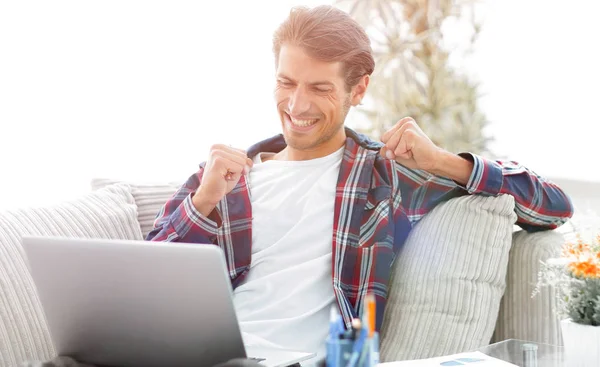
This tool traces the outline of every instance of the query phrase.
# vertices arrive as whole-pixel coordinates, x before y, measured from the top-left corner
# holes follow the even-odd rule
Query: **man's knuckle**
[[[222,149],[222,144],[213,144],[210,149],[212,151],[214,151]]]
[[[226,160],[221,156],[220,155],[216,155],[214,158],[215,165],[220,166],[224,165]]]

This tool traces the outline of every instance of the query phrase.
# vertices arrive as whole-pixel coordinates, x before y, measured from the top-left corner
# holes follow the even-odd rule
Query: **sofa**
[[[494,342],[512,338],[558,345],[562,344],[559,322],[554,312],[555,304],[550,290],[545,289],[532,298],[540,262],[556,255],[564,241],[565,231],[556,230],[527,233],[515,227],[514,199],[510,196],[487,197],[475,195],[456,198],[439,205],[416,225],[394,263],[381,337],[381,361],[416,359],[474,350]],[[22,236],[56,236],[88,238],[142,240],[152,228],[154,219],[164,203],[179,187],[180,182],[140,183],[95,178],[86,194],[57,204],[0,211],[0,366],[20,366],[24,361],[47,360],[55,357],[55,352],[34,283],[28,271],[26,255],[21,246]]]

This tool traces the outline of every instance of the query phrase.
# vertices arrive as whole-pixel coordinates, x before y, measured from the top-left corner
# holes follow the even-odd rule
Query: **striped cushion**
[[[416,225],[395,262],[391,278],[390,291],[381,336],[381,360],[388,361],[427,358],[472,350],[488,344],[494,331],[504,289],[514,224],[516,220],[513,196],[487,197],[476,195],[460,197],[439,205]]]
[[[137,213],[133,198],[128,186],[118,185],[91,193],[77,199],[46,207],[26,208],[0,212],[0,366],[17,366],[27,360],[46,360],[55,356],[49,333],[33,281],[28,271],[24,252],[21,245],[21,238],[26,235],[41,236],[57,236],[87,238],[127,239],[136,240],[142,239],[137,220]]]
[[[162,184],[140,183],[127,182],[110,179],[97,178],[92,180],[91,185],[93,191],[116,183],[126,184],[130,186],[138,209],[138,220],[140,224],[144,239],[153,228],[155,219],[159,211],[165,203],[183,183],[166,183]]]
[[[561,246],[565,243],[565,237],[559,230],[534,233],[528,233],[524,231],[516,232],[513,237],[513,244],[510,256],[507,279],[508,286],[503,299],[493,340],[500,341],[508,339],[517,339],[553,345],[563,345],[561,332],[560,321],[556,313],[557,308],[555,295],[550,288],[542,288],[539,293],[532,297],[538,280],[538,274],[541,268],[540,262],[560,255]]]

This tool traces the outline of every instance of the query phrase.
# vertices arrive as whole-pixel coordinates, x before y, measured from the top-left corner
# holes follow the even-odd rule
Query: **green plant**
[[[557,295],[559,316],[563,318],[570,318],[573,322],[586,325],[600,326],[600,235],[591,241],[584,241],[579,234],[575,242],[568,242],[564,247],[560,258],[550,260],[542,264],[539,281],[534,295],[538,293],[541,287],[552,287]]]
[[[438,145],[452,152],[467,151],[480,154],[488,152],[490,139],[484,132],[488,122],[478,103],[480,96],[479,85],[452,64],[452,57],[461,53],[470,54],[481,28],[475,17],[475,2],[452,0],[339,0],[336,5],[347,11],[365,28],[371,39],[376,62],[376,67],[364,105],[359,110],[368,118],[368,126],[356,129],[377,139],[402,117],[409,116],[413,117],[429,137]],[[445,40],[444,27],[454,22],[470,24],[471,34],[462,40],[464,50],[450,45]]]

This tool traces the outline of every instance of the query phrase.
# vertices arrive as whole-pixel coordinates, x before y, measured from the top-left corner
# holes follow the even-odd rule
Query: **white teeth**
[[[317,120],[298,120],[290,117],[290,119],[294,125],[298,126],[305,127],[309,126],[317,122]]]

